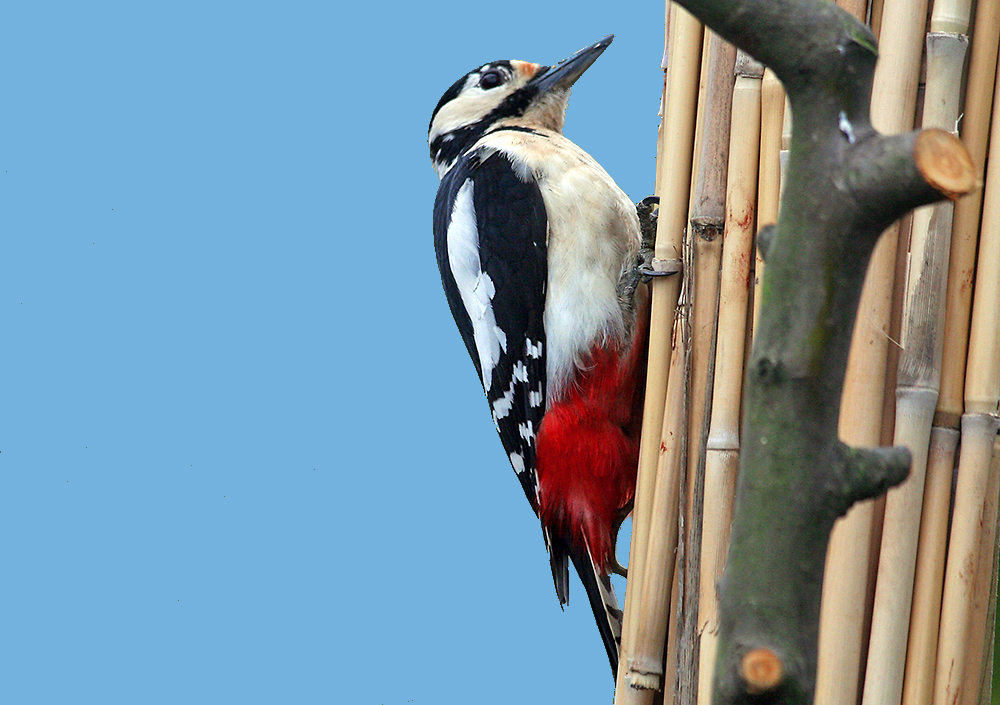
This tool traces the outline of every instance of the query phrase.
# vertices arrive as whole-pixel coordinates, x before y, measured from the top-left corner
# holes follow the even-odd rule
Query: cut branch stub
[[[764,648],[758,648],[750,651],[742,658],[740,671],[744,681],[747,693],[753,695],[760,695],[773,690],[781,684],[784,678],[784,669],[780,657],[771,650]]]
[[[950,199],[955,200],[976,188],[975,167],[969,154],[956,136],[941,129],[930,128],[922,131],[918,134],[914,148],[914,154],[916,166],[929,185]]]
[[[679,0],[681,4],[718,33],[769,66],[785,85],[794,116],[785,190],[777,224],[761,239],[767,263],[761,287],[762,306],[745,386],[740,465],[730,548],[725,573],[719,587],[719,642],[713,688],[715,705],[776,703],[802,705],[812,702],[815,683],[820,598],[827,545],[834,522],[856,501],[876,495],[905,478],[910,463],[906,449],[857,449],[841,444],[837,434],[841,394],[851,336],[868,261],[883,229],[913,208],[945,198],[954,198],[975,188],[975,173],[965,149],[955,137],[938,129],[884,137],[872,128],[868,114],[877,52],[871,31],[826,0]],[[773,687],[757,688],[756,663],[775,664],[781,675]]]

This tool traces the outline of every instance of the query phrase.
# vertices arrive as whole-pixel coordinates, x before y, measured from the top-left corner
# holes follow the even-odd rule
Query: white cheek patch
[[[429,135],[429,143],[438,136],[443,135],[481,120],[495,108],[514,90],[514,86],[509,84],[489,90],[480,89],[475,85],[479,79],[478,74],[471,74],[459,95],[440,108],[434,119]]]
[[[489,276],[482,271],[479,253],[479,242],[473,198],[473,183],[467,180],[459,190],[455,200],[447,233],[447,248],[449,264],[464,307],[472,323],[474,340],[479,359],[484,389],[489,392],[491,384],[493,370],[500,358],[501,350],[505,351],[507,344],[506,335],[497,327],[492,305],[495,288]]]

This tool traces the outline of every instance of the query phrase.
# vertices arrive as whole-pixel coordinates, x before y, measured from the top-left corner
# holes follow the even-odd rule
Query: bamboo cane
[[[902,702],[906,705],[930,705],[933,689],[933,669],[937,644],[950,495],[954,442],[937,442],[933,473],[928,468],[928,445],[940,386],[946,287],[953,207],[950,201],[919,209],[913,213],[906,304],[903,323],[895,436],[895,443],[910,447],[912,456],[911,474],[925,474],[925,487],[917,550]],[[935,0],[927,41],[927,75],[922,126],[954,129],[959,110],[959,94],[968,39],[966,35],[972,0]]]
[[[941,387],[936,424],[957,428],[964,409],[965,365],[966,361],[973,280],[983,194],[978,190],[959,201],[955,206],[948,279]],[[972,157],[977,179],[982,180],[990,128],[990,114],[993,100],[1000,32],[1000,2],[981,0],[977,5],[970,52],[967,90],[960,127],[962,139]]]
[[[968,643],[971,595],[981,539],[985,489],[995,437],[998,429],[1000,401],[1000,278],[997,274],[1000,270],[1000,120],[994,119],[991,131],[991,140],[984,195],[984,207],[970,333],[965,392],[965,413],[962,418],[962,446],[945,578],[934,695],[936,703],[954,703],[960,695]]]
[[[968,413],[962,417],[962,450],[960,455],[953,522],[949,543],[942,607],[936,671],[934,685],[934,702],[957,703],[962,697],[961,689],[966,661],[966,653],[969,648],[970,612],[981,542],[986,487],[998,425],[998,418],[992,414]]]
[[[923,512],[914,586],[914,603],[911,617],[902,703],[928,703],[932,698],[945,560],[947,546],[948,524],[955,454],[959,433],[954,429],[935,427],[931,430],[925,485]]]
[[[777,223],[780,188],[780,152],[782,148],[782,134],[785,104],[784,89],[774,73],[767,68],[762,79],[761,96],[762,109],[757,206],[757,219],[760,226]],[[760,307],[760,284],[763,277],[764,263],[759,251],[756,252],[753,304],[753,329],[756,330]]]
[[[664,649],[671,602],[671,588],[674,582],[675,554],[677,538],[680,482],[680,465],[684,441],[686,374],[689,330],[683,321],[678,320],[673,331],[673,350],[668,378],[659,464],[651,514],[658,530],[649,533],[646,561],[647,571],[641,576],[642,584],[638,609],[642,617],[638,622],[626,676],[629,694],[641,689],[656,691],[662,689],[664,674]]]
[[[981,561],[977,570],[973,596],[969,642],[970,647],[963,679],[961,705],[978,705],[991,702],[992,673],[990,667],[992,663],[995,622],[997,563],[998,537],[998,505],[1000,501],[1000,435],[994,440],[993,459],[990,469],[985,500],[982,541],[979,550]]]
[[[711,405],[711,373],[714,361],[714,341],[717,322],[720,267],[725,219],[726,188],[736,49],[709,30],[705,63],[703,99],[699,101],[698,112],[701,132],[695,146],[696,161],[699,165],[694,181],[691,204],[690,223],[693,244],[694,272],[694,293],[692,299],[692,393],[689,406],[689,476],[694,478],[702,461],[709,422],[705,412]]]
[[[680,628],[678,620],[681,612],[680,599],[680,591],[678,587],[679,578],[682,571],[682,558],[679,551],[675,557],[674,582],[671,590],[669,614],[669,620],[667,628],[667,654],[664,665],[663,687],[658,691],[654,691],[653,705],[678,704],[679,676],[684,677],[679,672],[677,660],[677,639],[669,638],[671,634],[675,636]]]
[[[616,677],[616,705],[649,703],[652,695],[628,687],[626,676],[640,618],[641,595],[652,513],[670,357],[670,342],[675,310],[680,288],[679,276],[654,278],[652,289],[650,344],[643,423],[630,555],[631,580],[626,596],[619,671]],[[663,102],[664,112],[663,125],[670,125],[664,132],[662,151],[657,160],[661,190],[655,253],[655,259],[661,262],[679,259],[688,204],[695,111],[702,33],[701,24],[680,7],[666,2],[670,34]]]
[[[885,0],[872,0],[869,15],[869,23],[873,32],[877,38],[881,38],[881,28],[883,11],[885,3]]]
[[[679,467],[687,419],[704,410],[706,365],[703,351],[710,346],[714,330],[714,314],[719,272],[717,252],[720,245],[724,214],[726,164],[723,160],[728,148],[728,140],[720,158],[719,141],[728,137],[728,130],[735,49],[707,30],[703,45],[701,90],[694,150],[694,175],[691,202],[691,227],[686,269],[688,276],[684,283],[684,309],[701,312],[697,339],[702,353],[696,369],[689,333],[677,332],[688,319],[675,322],[675,338],[669,378],[661,448],[662,452],[656,492],[654,515],[666,517],[659,525],[666,528],[650,536],[647,560],[649,565],[667,563],[677,543],[676,533]],[[633,687],[658,690],[672,678],[677,669],[676,638],[670,640],[671,649],[666,658],[666,673],[663,666],[667,624],[666,597],[673,576],[675,587],[679,576],[669,569],[666,573],[647,572],[641,592],[646,605],[638,633],[629,676]],[[701,243],[706,243],[709,254],[714,248],[716,255],[703,261],[693,261],[693,255],[701,249]],[[669,602],[679,609],[680,599],[676,586]],[[703,290],[692,297],[691,288],[700,284]],[[683,408],[685,400],[698,411]],[[687,390],[692,377],[693,397]],[[692,497],[690,484],[685,494]],[[671,613],[670,618],[676,622],[677,615]]]
[[[907,481],[890,492],[887,498],[871,632],[863,694],[863,705],[900,705],[917,538],[924,478],[921,472],[913,472]],[[871,258],[857,318],[844,388],[840,433],[844,441],[852,445],[870,446],[879,444],[881,433],[880,417],[883,404],[889,319],[898,228],[892,226],[881,238]],[[880,37],[880,60],[873,84],[872,121],[876,128],[888,132],[901,132],[912,128],[926,13],[926,0],[886,0],[882,12],[882,24],[893,29]]]
[[[689,373],[687,483],[683,544],[677,555],[680,565],[679,636],[668,640],[666,685],[670,684],[670,667],[678,669],[677,702],[681,705],[692,705],[697,697],[698,624],[697,619],[703,510],[704,458],[711,404],[720,268],[723,239],[730,128],[736,49],[706,28],[702,69],[702,88],[699,102],[695,150],[696,167],[692,190],[689,237],[693,294],[691,298],[691,320],[692,338]]]
[[[867,18],[868,0],[837,0],[837,5],[849,13],[861,22],[866,22]]]
[[[873,517],[873,501],[865,501],[855,505],[834,527],[828,548],[820,617],[820,631],[815,705],[855,705],[857,701],[866,632],[866,621],[869,591],[868,561]],[[859,11],[868,12],[855,5],[851,10],[860,20]]]
[[[760,96],[763,67],[741,52],[737,59],[732,119],[735,128],[731,134],[726,206],[726,242],[724,246],[711,422],[706,454],[704,517],[701,563],[701,598],[699,602],[699,622],[701,635],[699,674],[699,703],[709,704],[718,628],[717,582],[721,575],[727,548],[739,451],[739,416],[744,364],[744,352],[755,200],[756,200],[760,126]]]

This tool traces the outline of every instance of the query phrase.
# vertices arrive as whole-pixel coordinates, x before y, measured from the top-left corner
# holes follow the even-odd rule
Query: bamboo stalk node
[[[737,57],[734,71],[736,76],[755,79],[762,79],[764,74],[765,69],[764,64],[754,58],[749,54],[741,50],[737,51]]]
[[[692,233],[696,240],[708,241],[709,242],[713,241],[718,237],[724,234],[724,219],[711,216],[696,216],[690,218],[690,222]]]
[[[650,276],[663,276],[676,274],[682,271],[683,267],[682,259],[678,258],[657,258],[655,257],[651,259],[648,267],[640,267],[640,272],[645,275]]]
[[[741,660],[740,671],[747,692],[752,695],[760,695],[772,691],[782,684],[784,677],[784,670],[782,662],[779,656],[769,649],[761,647],[753,649],[745,654]]]
[[[914,158],[918,169],[929,185],[953,200],[974,190],[977,186],[976,171],[969,153],[959,139],[951,133],[937,128],[929,128],[920,132],[914,144]]]
[[[938,409],[935,413],[933,420],[933,425],[939,427],[951,429],[958,429],[960,425],[961,414],[949,411]]]
[[[662,688],[663,672],[662,664],[646,657],[641,656],[630,660],[629,667],[626,677],[630,687],[637,690],[649,690],[658,691]]]

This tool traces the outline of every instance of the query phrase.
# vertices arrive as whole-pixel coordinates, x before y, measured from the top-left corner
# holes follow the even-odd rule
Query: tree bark
[[[970,191],[976,183],[970,159],[958,139],[937,129],[884,137],[870,127],[869,106],[877,50],[870,30],[826,0],[680,0],[680,4],[717,32],[773,69],[786,87],[794,117],[787,181],[777,225],[759,233],[758,244],[766,261],[759,326],[747,370],[738,487],[730,550],[720,589],[720,636],[713,687],[714,704],[811,703],[814,691],[820,599],[827,545],[833,524],[854,502],[876,496],[906,477],[911,457],[905,448],[864,449],[847,447],[837,437],[841,392],[855,315],[868,261],[881,231],[912,208]]]

